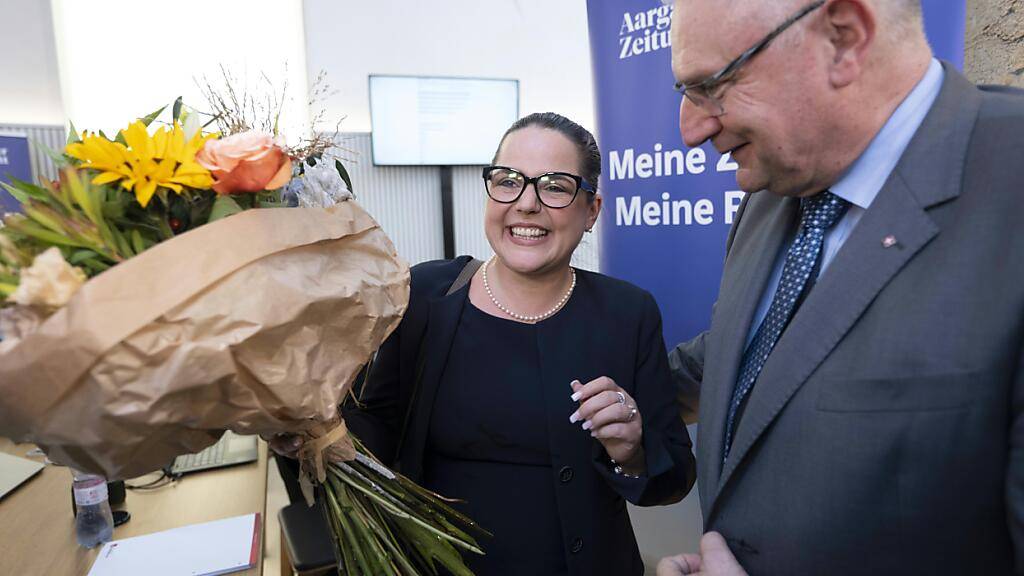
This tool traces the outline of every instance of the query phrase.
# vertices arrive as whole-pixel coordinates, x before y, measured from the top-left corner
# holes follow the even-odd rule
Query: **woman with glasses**
[[[656,303],[648,293],[622,281],[570,267],[570,259],[585,232],[593,228],[603,202],[596,189],[602,160],[593,135],[557,113],[532,114],[516,122],[504,135],[491,166],[483,170],[483,191],[488,194],[484,227],[495,255],[484,265],[467,257],[421,264],[413,268],[411,302],[401,324],[380,350],[356,402],[344,408],[348,427],[384,461],[435,492],[464,501],[457,506],[495,536],[480,542],[488,555],[466,557],[476,575],[638,575],[644,572],[624,502],[651,506],[677,502],[690,490],[696,475],[690,440],[678,415]]]

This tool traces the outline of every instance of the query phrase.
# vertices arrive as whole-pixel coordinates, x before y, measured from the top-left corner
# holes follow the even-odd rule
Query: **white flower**
[[[59,249],[52,247],[36,256],[31,266],[21,270],[18,289],[7,299],[23,306],[41,306],[51,308],[57,308],[65,305],[79,288],[84,284],[87,278],[81,269],[73,267],[65,261]]]
[[[198,112],[187,108],[183,112],[183,126],[182,126],[185,136],[185,141],[188,142],[198,133],[202,130],[203,122]]]
[[[304,186],[297,193],[299,205],[303,207],[327,207],[352,198],[352,194],[338,172],[332,160],[322,158],[314,167],[306,166],[304,174]]]

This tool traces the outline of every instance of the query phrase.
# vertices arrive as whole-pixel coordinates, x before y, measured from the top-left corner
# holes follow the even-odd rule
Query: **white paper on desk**
[[[142,574],[153,576],[214,576],[247,569],[255,566],[260,550],[260,514],[254,513],[210,522],[190,525],[160,532],[113,541],[104,545],[90,571],[88,576],[136,576]]]

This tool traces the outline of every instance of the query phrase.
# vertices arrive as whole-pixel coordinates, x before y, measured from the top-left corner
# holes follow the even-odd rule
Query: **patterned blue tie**
[[[780,281],[766,315],[744,353],[737,382],[733,392],[726,425],[723,461],[728,457],[739,410],[752,389],[770,353],[793,315],[812,273],[817,270],[826,231],[839,221],[849,206],[848,202],[826,191],[802,201],[800,229],[786,256]]]

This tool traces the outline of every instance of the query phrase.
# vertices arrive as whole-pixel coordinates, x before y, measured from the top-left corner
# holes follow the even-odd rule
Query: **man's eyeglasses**
[[[724,116],[725,111],[721,102],[726,87],[737,71],[745,65],[755,56],[769,46],[774,39],[787,29],[807,15],[823,6],[827,0],[818,0],[803,8],[785,21],[779,26],[716,73],[698,82],[689,85],[677,82],[673,88],[695,105],[714,117]]]
[[[533,183],[539,202],[550,208],[557,209],[569,206],[574,200],[580,189],[592,194],[596,193],[595,187],[579,176],[560,172],[549,172],[530,179],[516,169],[500,166],[484,167],[482,174],[487,193],[493,201],[508,204],[518,201],[528,185]]]

